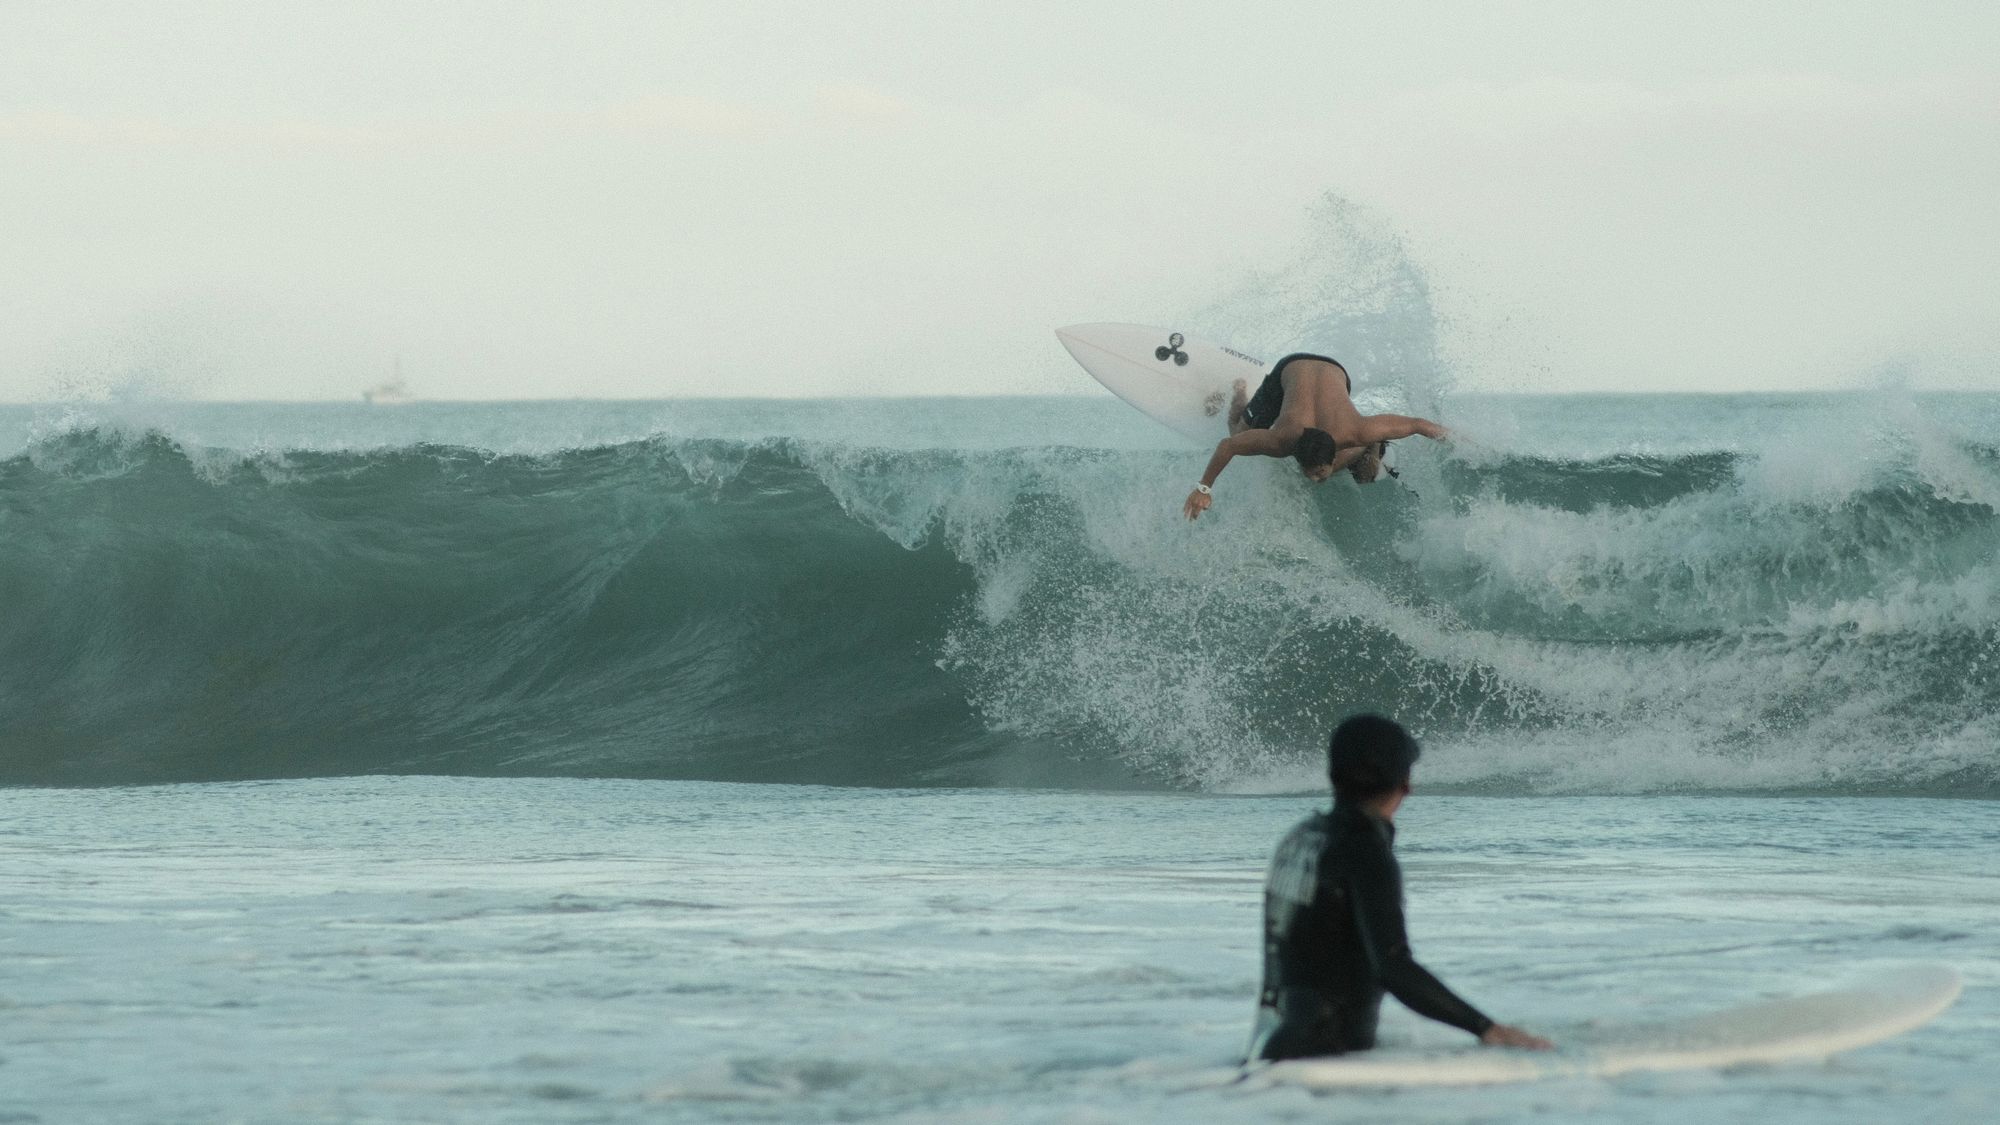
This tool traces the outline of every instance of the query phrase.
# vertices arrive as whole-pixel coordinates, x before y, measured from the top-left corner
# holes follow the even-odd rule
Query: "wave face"
[[[970,590],[969,575],[940,548],[907,550],[848,516],[796,452],[777,446],[639,443],[537,456],[494,456],[448,446],[240,458],[191,452],[155,433],[129,439],[88,429],[42,443],[0,469],[0,585],[9,611],[0,627],[1,770],[10,781],[121,782],[398,771],[716,777],[894,783],[948,775],[957,742],[976,747],[983,735],[920,641]]]
[[[1046,446],[954,452],[773,438],[654,438],[505,456],[444,444],[240,454],[135,431],[81,426],[42,436],[0,464],[0,783],[105,784],[390,772],[662,777],[878,785],[1173,785],[1237,791],[1315,786],[1325,731],[1353,709],[1387,710],[1426,738],[1425,781],[1482,791],[1790,790],[1994,794],[2000,781],[2000,453],[1951,440],[1828,466],[1822,442],[1762,451],[1469,460],[1406,450],[1403,485],[1307,487],[1274,463],[1233,469],[1216,511],[1192,528],[1176,518],[1192,455],[1183,451]]]

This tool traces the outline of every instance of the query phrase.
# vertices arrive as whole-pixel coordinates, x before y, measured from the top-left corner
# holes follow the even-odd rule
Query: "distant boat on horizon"
[[[400,356],[394,360],[392,377],[387,381],[362,391],[363,402],[372,405],[400,405],[416,401],[409,391],[404,376]]]

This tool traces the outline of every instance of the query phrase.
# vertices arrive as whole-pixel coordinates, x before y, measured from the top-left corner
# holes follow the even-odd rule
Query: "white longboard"
[[[1155,420],[1196,441],[1212,443],[1227,436],[1227,409],[1237,381],[1243,380],[1248,394],[1254,394],[1267,369],[1264,361],[1237,351],[1195,339],[1177,331],[1133,324],[1099,323],[1075,325],[1055,330],[1060,342],[1084,369],[1118,397]]]
[[[1515,1083],[1562,1077],[1608,1077],[1637,1072],[1701,1069],[1819,1059],[1886,1039],[1921,1026],[1949,1007],[1962,991],[1959,974],[1946,966],[1928,965],[1883,972],[1847,988],[1759,1003],[1667,1023],[1598,1026],[1560,1037],[1557,1051],[1545,1052],[1475,1047],[1427,1053],[1383,1050],[1333,1058],[1282,1062],[1251,1073],[1252,1085],[1290,1085],[1321,1089],[1357,1087],[1468,1085]]]

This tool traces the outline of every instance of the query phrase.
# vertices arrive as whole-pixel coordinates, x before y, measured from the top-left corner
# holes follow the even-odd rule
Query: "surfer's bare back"
[[[1339,362],[1319,355],[1296,353],[1280,359],[1253,396],[1246,397],[1247,386],[1239,381],[1229,415],[1230,436],[1219,443],[1199,483],[1184,504],[1184,513],[1191,521],[1212,505],[1211,487],[1232,458],[1243,455],[1296,458],[1303,473],[1317,484],[1345,468],[1361,483],[1371,483],[1381,472],[1381,457],[1388,441],[1416,435],[1442,441],[1450,435],[1443,426],[1424,418],[1391,414],[1362,415],[1351,402],[1351,378]]]

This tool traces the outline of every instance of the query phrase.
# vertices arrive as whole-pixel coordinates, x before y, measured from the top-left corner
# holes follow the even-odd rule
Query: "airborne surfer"
[[[1205,472],[1184,505],[1184,515],[1192,521],[1211,506],[1213,482],[1236,455],[1294,457],[1305,475],[1317,484],[1344,468],[1360,483],[1370,483],[1378,477],[1387,441],[1418,435],[1441,441],[1450,435],[1444,427],[1425,418],[1391,414],[1362,415],[1351,400],[1351,378],[1339,362],[1324,356],[1297,352],[1278,361],[1253,395],[1246,398],[1247,384],[1239,380],[1229,411],[1230,436],[1219,442]]]
[[[1334,792],[1333,809],[1302,820],[1281,842],[1269,867],[1264,902],[1264,981],[1248,1055],[1251,1060],[1276,1060],[1340,1054],[1374,1047],[1380,1000],[1386,990],[1419,1014],[1461,1028],[1488,1045],[1549,1049],[1549,1041],[1513,1026],[1496,1023],[1452,992],[1413,958],[1405,930],[1401,873],[1393,852],[1395,813],[1409,794],[1411,769],[1420,752],[1418,745],[1399,723],[1376,715],[1354,715],[1339,725],[1329,745],[1329,772]]]

